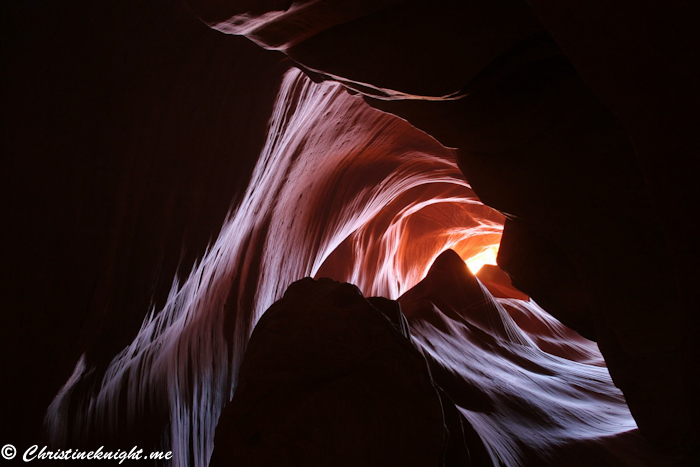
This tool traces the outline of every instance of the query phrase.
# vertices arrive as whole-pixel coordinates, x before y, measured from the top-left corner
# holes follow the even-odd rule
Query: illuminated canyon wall
[[[112,144],[114,164],[75,149],[72,172],[53,160],[25,183],[9,182],[14,191],[45,199],[28,204],[17,195],[14,213],[43,213],[59,233],[52,242],[23,236],[40,228],[16,215],[16,244],[34,246],[11,257],[23,287],[30,283],[45,294],[9,294],[32,320],[53,309],[25,345],[21,333],[9,347],[44,349],[32,360],[16,359],[18,376],[34,368],[27,398],[57,397],[32,410],[44,416],[47,442],[58,448],[141,447],[174,451],[173,465],[218,465],[275,464],[295,458],[308,438],[325,447],[341,437],[349,455],[339,460],[335,450],[303,451],[305,465],[387,465],[400,458],[437,465],[691,465],[697,454],[697,349],[690,344],[696,313],[687,298],[693,283],[691,230],[673,226],[689,184],[674,183],[690,173],[683,161],[661,165],[650,154],[672,133],[676,160],[692,145],[681,125],[666,131],[655,123],[689,117],[656,94],[641,118],[628,111],[629,93],[614,93],[615,74],[602,77],[570,36],[555,25],[575,12],[583,22],[597,11],[507,1],[491,7],[445,3],[438,8],[412,2],[360,3],[343,9],[333,2],[316,1],[248,10],[225,2],[191,2],[200,18],[222,32],[246,35],[264,47],[285,52],[303,71],[289,70],[284,58],[200,25],[185,6],[153,5],[147,18],[127,23],[141,40],[113,46],[114,54],[94,67],[106,69],[125,104],[109,101],[121,114],[104,111],[105,127],[95,122],[94,142]],[[102,89],[88,77],[74,85],[81,107],[48,135],[63,134],[102,106],[82,89]],[[68,147],[60,138],[25,150],[21,130],[15,146],[32,155]],[[53,279],[28,281],[26,260],[34,258]],[[33,77],[9,103],[19,109],[42,78]],[[309,368],[331,385],[300,384],[293,376]],[[59,365],[44,368],[48,349],[69,350]],[[61,208],[97,192],[110,202],[80,201],[74,214]],[[77,228],[81,225],[112,232],[99,241]],[[146,47],[137,65],[119,52]],[[113,21],[139,16],[121,6]],[[137,124],[120,139],[118,128],[137,117]],[[274,442],[281,432],[299,443]],[[52,31],[47,17],[33,29]],[[47,103],[59,84],[40,95]],[[19,70],[42,68],[20,62]]]
[[[410,1],[357,4],[338,10],[332,2],[316,1],[252,6],[236,2],[211,2],[193,1],[203,20],[221,32],[244,35],[265,48],[284,52],[314,79],[336,81],[364,97],[370,105],[406,119],[456,151],[459,166],[483,202],[507,215],[499,262],[519,288],[539,301],[549,312],[599,344],[617,386],[621,388],[641,430],[660,450],[698,454],[698,375],[691,369],[697,366],[698,352],[692,332],[698,317],[690,284],[697,275],[692,252],[678,250],[678,244],[693,245],[693,228],[676,228],[670,219],[688,217],[680,206],[696,198],[688,178],[695,147],[690,121],[698,121],[697,88],[687,71],[699,49],[682,24],[699,10],[688,5],[665,9],[661,17],[677,28],[667,34],[652,28],[654,7],[639,9],[623,2],[611,10],[569,2],[560,7],[537,1],[445,2],[437,6]],[[660,162],[666,152],[672,155],[667,163]]]
[[[50,430],[60,440],[109,438],[115,422],[110,414],[125,414],[127,427],[137,423],[150,399],[165,405],[172,443],[180,462],[187,463],[188,448],[194,436],[193,455],[199,465],[206,465],[220,409],[232,395],[236,374],[249,334],[262,313],[296,280],[306,276],[327,276],[358,284],[365,294],[396,298],[422,279],[437,254],[450,247],[468,258],[499,241],[503,217],[479,203],[457,168],[451,152],[403,121],[378,112],[335,85],[315,85],[293,71],[285,79],[271,120],[269,136],[242,203],[227,221],[219,237],[183,284],[175,286],[164,309],[145,322],[136,340],[111,363],[104,378],[82,363],[49,412]],[[66,432],[70,398],[75,390],[80,416],[70,424],[75,432]],[[191,394],[198,394],[192,407]],[[100,387],[95,395],[89,388]]]
[[[496,299],[469,274],[465,261],[499,242],[503,217],[480,203],[457,168],[453,153],[400,119],[376,111],[338,85],[312,83],[298,71],[290,71],[285,78],[271,119],[269,136],[244,198],[225,224],[220,235],[183,284],[175,284],[166,305],[145,321],[136,339],[101,372],[81,362],[47,413],[48,429],[55,445],[85,445],[137,436],[145,418],[149,430],[163,431],[164,446],[175,453],[174,465],[207,465],[213,449],[214,433],[222,410],[238,385],[237,375],[248,339],[259,318],[294,281],[309,275],[356,283],[363,295],[399,299],[416,346],[427,355],[438,383],[456,403],[457,410],[483,441],[489,462],[506,465],[554,463],[577,451],[579,465],[588,465],[594,459],[633,466],[640,459],[659,465],[640,437],[620,392],[614,387],[596,345],[560,324],[531,301],[508,297]],[[282,328],[303,346],[308,323],[295,330],[293,321]],[[439,257],[448,248],[460,253]],[[253,462],[273,462],[274,456]],[[319,324],[321,333],[333,332]]]

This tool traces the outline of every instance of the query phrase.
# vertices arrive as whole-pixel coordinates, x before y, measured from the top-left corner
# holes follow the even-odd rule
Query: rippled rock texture
[[[695,173],[691,160],[699,149],[690,121],[698,121],[698,91],[690,70],[699,57],[698,41],[692,38],[687,20],[700,14],[697,6],[650,4],[641,9],[626,1],[609,7],[568,2],[557,6],[543,1],[448,2],[432,5],[414,1],[358,4],[335,10],[333,1],[312,1],[283,5],[258,5],[200,0],[193,3],[207,23],[223,32],[244,35],[266,48],[286,52],[314,79],[338,81],[376,107],[402,117],[457,151],[459,166],[483,202],[508,216],[499,263],[517,287],[537,300],[551,313],[598,342],[617,385],[622,389],[643,433],[661,450],[680,453],[698,451],[700,409],[698,402],[698,350],[694,342],[698,315],[693,292],[697,279],[696,227],[678,228],[677,223],[698,200],[689,173]]]
[[[639,435],[621,393],[614,387],[596,345],[561,324],[532,302],[515,299],[495,299],[453,250],[447,250],[436,259],[425,278],[395,301],[379,298],[364,298],[356,287],[326,279],[304,279],[291,285],[280,300],[273,304],[258,322],[246,350],[233,399],[222,413],[217,430],[211,466],[248,465],[358,465],[455,466],[528,465],[608,466],[663,465],[670,460],[657,455]]]
[[[226,222],[217,240],[183,283],[174,287],[163,309],[145,320],[136,338],[105,367],[97,370],[84,357],[48,412],[48,427],[56,443],[94,443],[101,439],[135,436],[145,427],[145,436],[161,433],[179,455],[175,463],[206,465],[211,454],[214,431],[221,412],[236,387],[238,371],[249,337],[260,316],[299,277],[327,277],[355,284],[366,296],[398,297],[424,277],[433,260],[448,247],[468,258],[499,242],[503,217],[480,203],[458,169],[452,152],[406,122],[376,110],[335,84],[314,84],[297,71],[291,71],[285,76],[272,116],[269,135],[242,201]],[[115,414],[125,428],[114,431]],[[138,421],[143,417],[151,421],[148,427]]]
[[[39,443],[42,415],[49,444],[63,448],[139,446],[174,451],[173,466],[202,466],[238,455],[262,455],[246,450],[271,439],[246,424],[243,445],[224,441],[242,413],[251,413],[279,432],[326,437],[302,412],[344,433],[345,447],[362,445],[372,462],[384,461],[380,437],[397,457],[418,451],[439,465],[695,465],[698,453],[698,347],[696,343],[697,226],[690,221],[700,201],[695,186],[699,98],[692,68],[699,54],[693,24],[698,8],[689,4],[609,4],[500,0],[496,2],[293,2],[167,1],[61,5],[34,1],[4,4],[3,58],[8,64],[8,86],[3,86],[4,147],[11,156],[7,180],[8,236],[6,356],[13,356],[6,441],[12,442],[19,426],[27,445]],[[288,363],[293,381],[304,361],[338,360],[368,339],[382,349],[353,373],[344,367],[331,377],[351,382],[290,392],[260,393],[255,369]],[[414,422],[395,406],[405,396],[424,418],[441,422],[421,424],[422,436],[389,437]],[[339,327],[356,330],[338,337],[350,346],[294,344],[299,335],[334,336]],[[464,263],[498,248],[498,265],[486,265],[473,277]],[[299,402],[315,395],[348,423],[333,425],[333,414]],[[290,318],[304,309],[338,314],[324,319]],[[388,413],[375,419],[361,406],[367,399]],[[267,334],[279,317],[287,316],[279,341]],[[287,443],[275,443],[270,455],[287,460]],[[350,302],[331,300],[335,289],[352,292]],[[355,411],[334,402],[338,394],[353,400]]]

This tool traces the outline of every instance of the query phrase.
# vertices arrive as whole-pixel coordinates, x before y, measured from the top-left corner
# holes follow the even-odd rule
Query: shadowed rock
[[[444,465],[448,436],[446,417],[452,425],[457,412],[453,405],[445,416],[437,387],[433,383],[424,358],[407,338],[407,327],[396,302],[383,299],[365,299],[355,286],[324,279],[317,281],[307,278],[292,284],[283,297],[264,314],[253,333],[242,364],[234,397],[221,416],[217,429],[211,466],[240,465],[271,466],[301,465],[306,466],[379,466],[396,465],[435,466]],[[469,465],[468,452],[454,448],[446,456],[458,462],[452,465]]]

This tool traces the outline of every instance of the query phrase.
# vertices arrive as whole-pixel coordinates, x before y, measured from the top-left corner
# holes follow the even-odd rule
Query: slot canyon
[[[700,114],[698,4],[682,0],[635,2],[517,0],[421,2],[413,0],[342,1],[128,0],[12,0],[2,3],[3,304],[2,445],[17,447],[17,462],[33,444],[52,450],[140,449],[172,452],[172,458],[150,464],[180,466],[700,466],[700,346],[694,293],[700,284],[696,184]]]

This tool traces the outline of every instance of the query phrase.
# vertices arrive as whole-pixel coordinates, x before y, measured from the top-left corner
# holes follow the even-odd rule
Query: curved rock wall
[[[342,280],[354,280],[366,294],[396,297],[421,280],[435,257],[446,248],[453,248],[467,257],[499,241],[503,216],[480,204],[457,168],[453,153],[404,121],[374,110],[336,84],[314,84],[294,70],[285,77],[271,121],[269,136],[244,198],[224,226],[219,237],[182,285],[175,283],[166,306],[145,321],[137,338],[104,369],[93,368],[83,360],[48,412],[49,431],[58,444],[91,444],[103,439],[154,438],[158,444],[161,432],[176,455],[176,465],[206,465],[213,444],[213,433],[221,410],[231,396],[247,339],[261,314],[298,278],[323,274]]]

